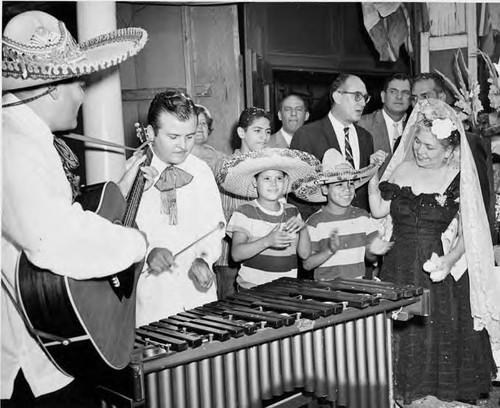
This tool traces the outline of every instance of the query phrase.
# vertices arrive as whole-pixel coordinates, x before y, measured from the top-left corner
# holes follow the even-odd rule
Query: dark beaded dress
[[[407,404],[416,399],[431,395],[445,401],[474,401],[489,392],[492,375],[496,370],[487,331],[474,331],[469,298],[469,281],[467,272],[457,281],[449,274],[443,282],[433,283],[422,267],[434,251],[438,256],[443,254],[441,236],[459,209],[459,174],[442,194],[414,194],[410,187],[403,187],[387,182],[380,183],[381,196],[386,200],[392,200],[390,210],[393,221],[393,247],[385,257],[380,275],[381,280],[404,284],[410,284],[430,289],[431,301],[431,315],[427,317],[414,317],[406,322],[394,322],[394,365],[395,397]]]

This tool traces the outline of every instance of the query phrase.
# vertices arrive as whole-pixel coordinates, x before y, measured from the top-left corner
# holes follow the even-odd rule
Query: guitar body
[[[94,380],[106,375],[111,370],[118,370],[126,367],[129,362],[134,343],[135,326],[136,285],[142,266],[142,261],[117,274],[120,284],[118,288],[112,286],[110,278],[77,280],[59,275],[37,267],[30,262],[23,252],[18,263],[17,277],[20,303],[26,316],[35,329],[65,338],[84,338],[66,345],[47,345],[49,340],[38,338],[39,342],[52,360],[63,372],[75,377],[82,377]],[[114,223],[121,223],[127,204],[118,187],[113,183],[103,183],[87,187],[79,200],[85,210],[93,211]]]

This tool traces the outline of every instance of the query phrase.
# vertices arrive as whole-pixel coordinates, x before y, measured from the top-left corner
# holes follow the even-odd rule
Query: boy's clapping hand
[[[322,239],[319,243],[320,247],[320,252],[330,252],[332,255],[336,253],[340,245],[340,241],[337,230],[335,230],[331,233],[330,237]]]
[[[277,225],[266,237],[267,241],[267,246],[273,248],[285,248],[291,245],[295,239],[295,235],[285,231],[281,230],[281,225]]]
[[[283,225],[283,231],[288,233],[290,234],[294,234],[300,232],[306,225],[306,224],[298,214],[297,216],[290,219]]]

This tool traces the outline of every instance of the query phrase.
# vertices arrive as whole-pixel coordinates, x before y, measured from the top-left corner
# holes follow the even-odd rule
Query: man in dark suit
[[[358,125],[366,129],[373,137],[374,151],[382,150],[388,153],[388,157],[379,170],[379,176],[382,175],[389,162],[393,152],[399,143],[399,138],[402,134],[406,118],[407,111],[410,105],[411,89],[410,79],[405,73],[394,73],[386,79],[382,90],[380,94],[383,104],[383,108],[366,115],[363,115]]]
[[[482,191],[483,199],[490,223],[490,226],[494,218],[494,203],[490,202],[492,187],[489,180],[492,180],[492,168],[488,164],[488,156],[486,148],[482,139],[477,135],[470,132],[466,132],[466,136],[472,152],[477,170]],[[413,107],[419,101],[423,99],[434,98],[446,101],[445,83],[442,77],[435,73],[421,73],[413,80],[412,89],[411,102]]]
[[[304,151],[312,154],[322,161],[324,153],[331,148],[335,148],[352,164],[355,169],[359,169],[369,165],[370,155],[374,153],[373,139],[369,132],[355,124],[360,120],[363,110],[370,97],[367,93],[366,86],[359,77],[349,74],[340,74],[332,83],[329,90],[329,97],[331,105],[331,109],[327,116],[319,120],[303,126],[295,134],[291,143],[290,148]],[[306,219],[320,207],[292,198],[293,204],[297,206],[303,218]],[[369,209],[367,187],[366,185],[357,190],[353,205],[366,209]]]
[[[289,148],[293,136],[296,132],[309,118],[309,113],[304,98],[298,94],[292,94],[287,95],[281,102],[278,117],[282,124],[282,126],[280,130],[270,136],[269,142],[267,147],[284,148]]]

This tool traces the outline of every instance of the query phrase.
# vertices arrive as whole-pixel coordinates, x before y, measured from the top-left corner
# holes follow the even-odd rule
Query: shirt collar
[[[382,113],[385,120],[387,124],[392,126],[393,124],[397,124],[397,125],[402,127],[406,118],[406,114],[398,121],[397,122],[392,119],[386,112],[385,109],[382,108]]]
[[[347,125],[342,124],[333,114],[330,110],[328,116],[332,125],[334,129],[342,129],[342,133],[344,128],[354,129],[354,125],[352,122],[351,124],[346,126]]]
[[[283,137],[287,143],[289,145],[290,145],[293,135],[292,135],[285,131],[283,127],[280,130],[281,133]]]

